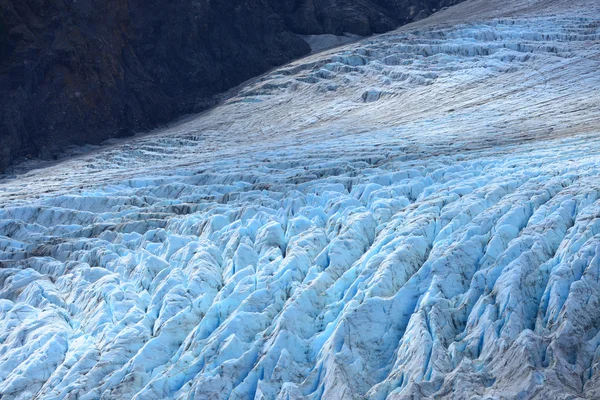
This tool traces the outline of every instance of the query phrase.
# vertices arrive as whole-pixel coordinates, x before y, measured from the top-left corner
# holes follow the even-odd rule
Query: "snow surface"
[[[308,43],[311,48],[311,54],[315,53],[335,47],[354,42],[365,37],[363,36],[347,33],[342,34],[344,35],[323,34],[315,35],[301,35],[302,38]]]
[[[562,1],[551,2],[471,0],[401,30],[302,59],[261,77],[216,109],[166,130],[72,158],[0,181],[0,398],[5,399],[454,399],[600,399],[600,2]]]

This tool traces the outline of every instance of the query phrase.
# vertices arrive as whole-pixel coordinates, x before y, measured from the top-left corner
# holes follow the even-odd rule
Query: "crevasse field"
[[[1,399],[373,399],[599,399],[600,391],[600,1],[470,0],[403,29],[309,57],[279,68],[239,89],[217,108],[169,128],[30,170],[25,165],[0,182],[0,393]]]

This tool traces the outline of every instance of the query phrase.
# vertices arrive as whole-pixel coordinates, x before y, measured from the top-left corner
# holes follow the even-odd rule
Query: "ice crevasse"
[[[280,68],[250,83],[214,110],[151,135],[120,142],[39,169],[15,168],[15,177],[0,179],[0,399],[428,399],[595,399],[600,392],[600,4],[576,0],[551,2],[511,0],[500,6],[488,0],[471,0],[397,31],[310,56]]]

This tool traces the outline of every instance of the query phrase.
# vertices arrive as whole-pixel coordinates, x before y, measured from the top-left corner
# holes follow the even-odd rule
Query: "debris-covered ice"
[[[0,182],[0,395],[1,399],[416,399],[421,398],[478,399],[600,398],[600,3],[579,1],[472,0],[453,7],[415,25],[297,61],[261,77],[214,110],[171,128],[27,172]]]

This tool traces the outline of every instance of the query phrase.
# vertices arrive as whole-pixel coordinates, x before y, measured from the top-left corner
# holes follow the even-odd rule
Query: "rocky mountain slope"
[[[185,113],[196,112],[214,104],[213,96],[271,68],[308,53],[311,48],[295,33],[310,34],[348,32],[363,35],[385,31],[425,15],[457,0],[406,0],[312,1],[246,0],[211,1],[201,0],[168,1],[112,0],[43,1],[33,0],[0,0],[0,173],[18,156],[50,158],[70,144],[97,143],[109,137],[124,136],[155,127]]]
[[[135,138],[0,182],[0,397],[7,399],[588,399],[600,398],[600,27],[600,4],[581,0],[504,0],[470,0],[398,31],[304,58],[275,70],[247,86],[227,102],[198,117],[152,135]]]

